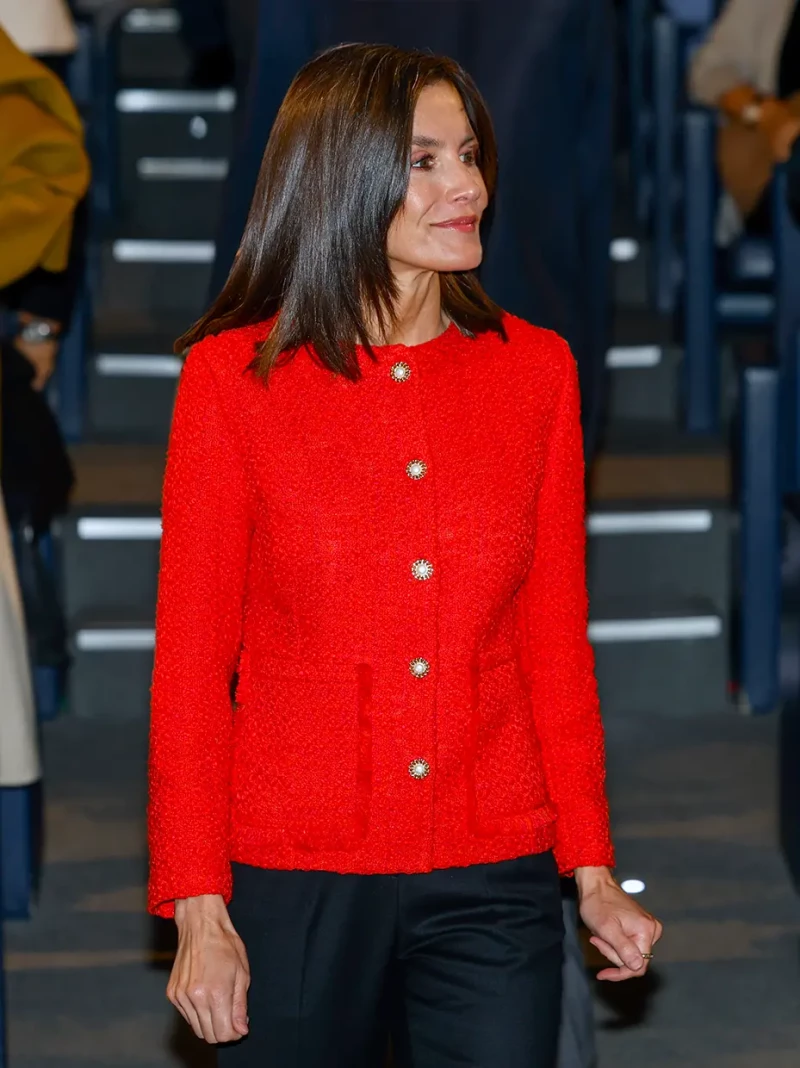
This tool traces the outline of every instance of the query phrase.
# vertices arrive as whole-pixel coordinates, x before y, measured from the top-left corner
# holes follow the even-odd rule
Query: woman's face
[[[470,270],[478,267],[482,257],[479,223],[488,201],[487,191],[479,168],[478,144],[458,92],[447,82],[426,87],[421,93],[414,114],[410,177],[405,203],[392,222],[387,241],[387,251],[391,269],[398,276],[421,270],[444,272]]]

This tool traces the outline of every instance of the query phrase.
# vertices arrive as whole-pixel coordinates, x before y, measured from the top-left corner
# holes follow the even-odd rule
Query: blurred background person
[[[26,786],[37,782],[41,776],[41,770],[36,719],[22,601],[10,535],[2,502],[0,497],[0,678],[2,682],[2,702],[0,706],[0,788]]]
[[[0,460],[3,494],[15,545],[35,663],[62,666],[66,661],[65,630],[53,581],[37,552],[39,540],[48,529],[53,518],[66,510],[73,479],[71,464],[58,426],[44,392],[55,366],[60,338],[69,325],[82,267],[89,165],[80,118],[63,83],[50,68],[22,51],[0,25],[0,229],[3,251],[0,260],[1,363],[0,408]],[[16,18],[9,20],[20,40],[37,50],[70,44],[69,22],[58,20],[62,5],[52,5],[54,34],[49,39],[31,32],[52,23],[44,17],[32,26]],[[65,54],[53,52],[53,60],[63,60]]]
[[[246,89],[254,45],[259,0],[176,0],[176,6],[181,16],[181,35],[191,57],[189,84],[196,88],[217,88],[234,84],[240,92]]]
[[[728,195],[720,222],[719,242],[726,245],[745,227],[749,232],[764,234],[771,231],[770,182],[775,165],[789,161],[800,134],[800,4],[795,0],[727,0],[703,45],[696,51],[689,69],[689,91],[695,101],[719,110],[725,121],[720,127],[718,143],[718,164],[721,180]]]

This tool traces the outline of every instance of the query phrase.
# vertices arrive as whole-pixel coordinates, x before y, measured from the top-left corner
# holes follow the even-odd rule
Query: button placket
[[[437,600],[436,584],[429,581],[434,575],[435,565],[430,559],[420,556],[409,561],[411,577],[415,582],[430,584],[427,592],[420,591],[409,604],[408,632],[407,639],[411,647],[407,653],[406,668],[414,680],[404,703],[403,718],[405,725],[402,730],[404,741],[409,747],[407,772],[412,779],[421,782],[431,775],[430,754],[423,756],[432,741],[435,689],[431,682],[422,682],[433,673],[431,661],[423,655],[413,655],[418,651],[424,651],[435,644],[435,634],[431,633],[429,612],[432,597]],[[408,535],[412,545],[421,536],[425,545],[433,532],[435,513],[433,509],[432,486],[423,483],[429,473],[429,464],[424,460],[426,435],[422,411],[415,396],[420,386],[415,367],[401,359],[391,365],[388,376],[396,383],[408,383],[410,407],[395,442],[404,452],[411,441],[411,448],[401,462],[403,472],[410,482],[421,484],[419,490],[408,485],[409,498]],[[419,449],[414,447],[413,440],[418,441]]]

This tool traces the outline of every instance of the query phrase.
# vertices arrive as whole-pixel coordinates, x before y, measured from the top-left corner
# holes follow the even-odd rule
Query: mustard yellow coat
[[[0,27],[0,234],[2,238],[2,255],[0,259],[0,287],[6,286],[38,266],[51,271],[62,271],[66,267],[74,208],[87,190],[91,167],[83,143],[83,129],[79,115],[64,85],[49,69],[17,48],[8,35]]]

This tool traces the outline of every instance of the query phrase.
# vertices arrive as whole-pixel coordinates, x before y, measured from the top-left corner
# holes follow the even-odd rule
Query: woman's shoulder
[[[504,312],[502,321],[508,339],[507,343],[515,354],[521,367],[538,374],[549,373],[560,379],[572,369],[574,362],[569,346],[565,339],[553,330],[535,325],[517,316]]]
[[[258,347],[267,337],[271,328],[272,319],[258,323],[224,330],[216,334],[209,334],[191,346],[184,358],[184,375],[190,374],[196,368],[202,367],[221,383],[232,376],[238,378],[249,367],[257,354]]]

